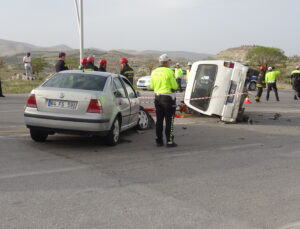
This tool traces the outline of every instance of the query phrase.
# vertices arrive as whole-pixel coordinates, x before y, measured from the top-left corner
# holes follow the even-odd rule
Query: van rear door
[[[242,108],[245,96],[246,90],[247,92],[246,85],[246,77],[248,69],[249,68],[239,63],[235,62],[233,70],[230,81],[230,87],[228,91],[228,95],[225,102],[221,116],[221,120],[227,122],[235,122],[237,118],[240,111],[242,111]]]

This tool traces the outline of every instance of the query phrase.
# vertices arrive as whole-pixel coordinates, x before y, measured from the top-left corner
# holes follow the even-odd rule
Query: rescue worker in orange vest
[[[164,54],[159,57],[160,66],[152,71],[150,81],[150,88],[154,90],[155,96],[155,100],[154,100],[156,111],[157,120],[156,125],[156,135],[157,137],[156,142],[157,146],[164,146],[163,135],[163,126],[164,118],[166,124],[165,131],[167,147],[176,147],[177,145],[174,141],[174,117],[176,110],[176,101],[175,90],[179,87],[175,79],[173,70],[170,67],[170,58],[166,55],[168,54]]]
[[[265,77],[265,79],[267,86],[267,94],[266,98],[267,102],[269,99],[269,95],[271,90],[273,90],[275,94],[277,102],[279,99],[277,87],[276,83],[277,79],[277,77],[280,73],[280,71],[275,71],[275,67],[268,67],[268,72]]]
[[[134,70],[129,66],[128,61],[126,58],[121,58],[119,62],[119,63],[121,67],[120,74],[124,76],[129,80],[132,85],[133,85],[134,74]]]
[[[99,71],[104,72],[106,72],[107,62],[108,61],[104,59],[100,59],[102,60],[99,60]]]

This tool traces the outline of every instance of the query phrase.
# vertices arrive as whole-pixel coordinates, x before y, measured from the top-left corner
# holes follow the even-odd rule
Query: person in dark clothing
[[[266,68],[265,66],[261,66],[259,67],[260,71],[260,72],[258,76],[256,85],[257,89],[257,95],[255,96],[255,100],[256,102],[260,102],[260,98],[261,98],[263,92],[263,88],[266,88],[265,77],[266,72]]]
[[[3,94],[2,90],[1,79],[0,80],[0,97],[5,97]]]
[[[98,69],[94,64],[94,58],[93,56],[89,56],[88,58],[87,56],[87,64],[85,68],[86,71],[98,71]]]
[[[65,62],[66,54],[64,52],[60,52],[59,55],[59,59],[56,63],[55,66],[56,72],[65,71],[63,70],[68,70],[68,68],[65,64]]]
[[[300,100],[300,66],[298,66],[297,65],[296,70],[292,71],[291,76],[291,83],[294,90],[295,91],[294,100],[298,100],[298,97]]]
[[[100,59],[102,60],[99,60],[99,71],[104,72],[106,72],[107,62],[108,61],[104,59]]]
[[[121,58],[119,64],[120,62],[121,69],[120,74],[124,76],[129,80],[132,85],[133,85],[134,74],[134,70],[128,65],[128,60],[125,58]]]

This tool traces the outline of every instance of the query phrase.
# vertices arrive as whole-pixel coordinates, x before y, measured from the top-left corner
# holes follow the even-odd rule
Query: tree
[[[67,65],[69,69],[78,69],[79,65],[79,62],[77,58],[66,58],[66,65]]]
[[[284,54],[283,50],[276,48],[270,47],[258,46],[249,51],[246,57],[246,59],[249,65],[253,67],[257,67],[261,65],[263,65],[267,67],[271,66],[275,66],[282,67],[285,65],[287,58]]]
[[[151,74],[152,70],[156,67],[157,67],[158,63],[158,61],[154,59],[149,59],[145,65],[147,69],[149,74]]]
[[[38,73],[42,72],[44,69],[48,64],[44,58],[33,58],[31,63],[33,71],[34,72],[38,75]]]

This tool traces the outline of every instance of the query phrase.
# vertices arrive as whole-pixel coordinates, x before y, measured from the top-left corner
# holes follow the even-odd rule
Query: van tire
[[[249,87],[248,87],[250,91],[255,91],[256,89],[256,83],[254,82],[250,82]]]

